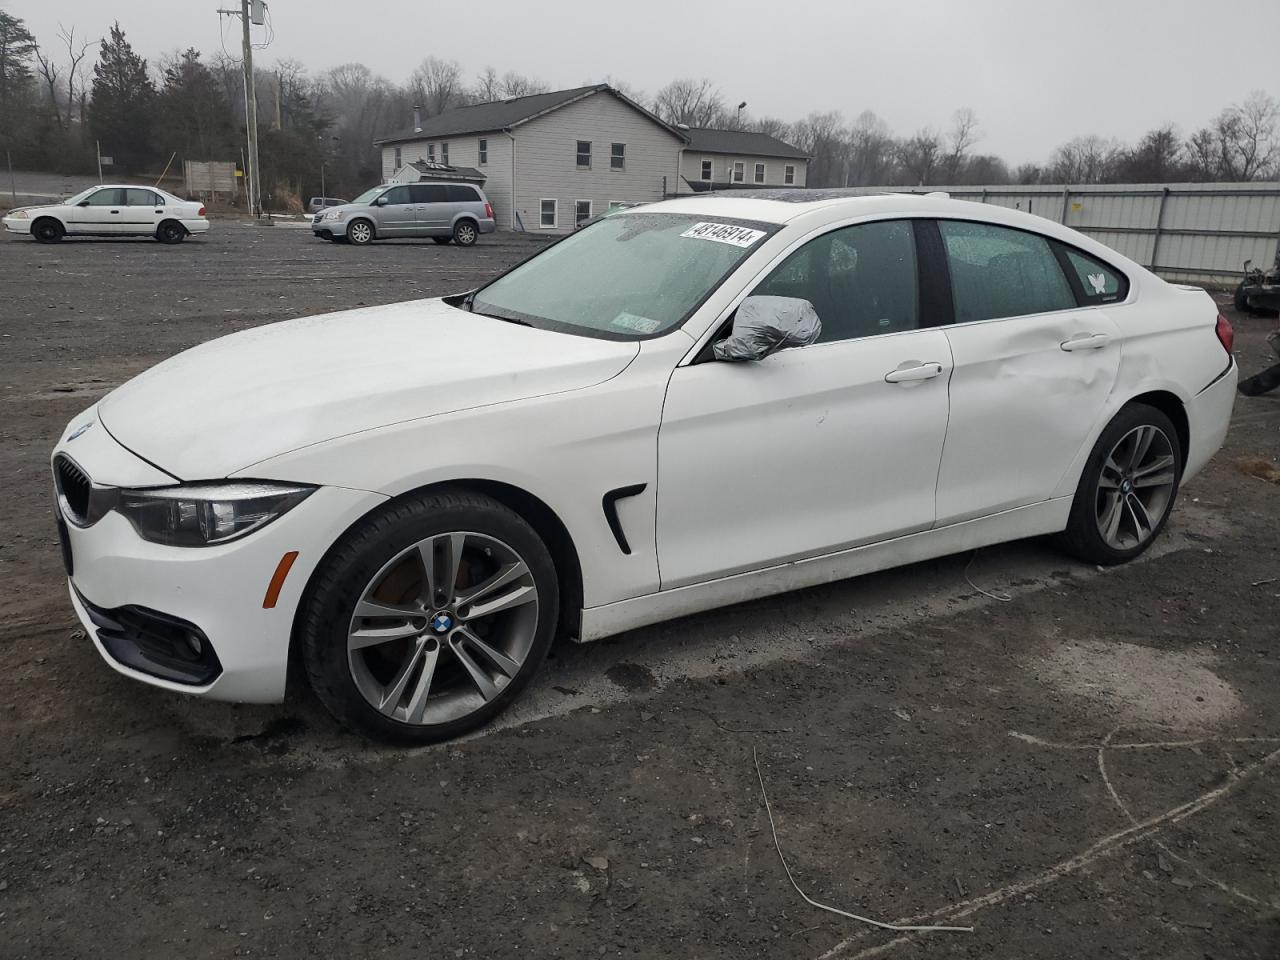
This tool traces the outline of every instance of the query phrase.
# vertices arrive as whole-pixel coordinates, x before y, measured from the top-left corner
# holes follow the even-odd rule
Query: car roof
[[[1046,218],[995,204],[953,199],[944,193],[913,194],[847,189],[814,189],[794,188],[775,190],[734,190],[704,193],[650,204],[621,215],[641,215],[653,213],[679,213],[702,217],[747,220],[770,224],[820,227],[825,224],[861,217],[930,217],[987,222],[1029,231],[1060,240],[1126,270],[1132,280],[1135,273],[1148,274],[1144,267],[1084,234]]]

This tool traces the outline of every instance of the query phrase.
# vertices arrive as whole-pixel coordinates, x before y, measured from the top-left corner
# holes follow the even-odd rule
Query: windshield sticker
[[[621,312],[611,322],[613,326],[644,334],[652,333],[658,330],[660,326],[660,321],[629,313]]]
[[[1098,274],[1088,274],[1087,277],[1092,287],[1095,295],[1106,294],[1106,278],[1104,274]]]
[[[733,225],[710,222],[698,222],[679,236],[680,237],[708,240],[732,245],[743,248],[750,247],[765,235],[765,231],[752,229]]]

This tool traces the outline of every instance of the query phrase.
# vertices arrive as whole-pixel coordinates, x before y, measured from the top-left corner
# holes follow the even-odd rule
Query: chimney
[[[421,110],[420,105],[414,105],[413,110],[414,132],[421,132],[422,129],[421,124]]]

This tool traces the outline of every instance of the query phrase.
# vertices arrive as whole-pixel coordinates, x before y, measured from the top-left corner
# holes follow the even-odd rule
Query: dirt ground
[[[469,250],[408,241],[360,249],[315,242],[308,231],[219,222],[207,238],[174,248],[139,240],[72,241],[53,247],[0,239],[0,738],[0,957],[696,957],[1271,958],[1280,957],[1280,648],[1280,486],[1244,472],[1238,461],[1280,456],[1280,396],[1239,400],[1226,449],[1183,492],[1168,531],[1145,561],[1105,572],[1070,561],[1042,541],[1014,544],[698,616],[592,645],[557,648],[526,702],[497,725],[460,743],[406,752],[366,744],[335,728],[304,690],[277,708],[191,702],[121,678],[100,661],[69,610],[54,537],[48,455],[65,422],[113,385],[178,350],[223,333],[288,317],[456,291],[537,249],[534,240],[498,235]],[[889,922],[973,926],[972,932],[892,933],[804,903],[783,873],[761,793],[762,780],[794,879],[816,901]],[[1233,316],[1241,365],[1250,373],[1264,363],[1266,320]]]

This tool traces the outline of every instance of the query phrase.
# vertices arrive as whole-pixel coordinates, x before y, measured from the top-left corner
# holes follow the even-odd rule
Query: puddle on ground
[[[1212,657],[1201,653],[1160,650],[1127,643],[1087,640],[1060,643],[1045,659],[1036,662],[1033,668],[1038,677],[1065,692],[1091,702],[1119,722],[1157,725],[1179,730],[1193,730],[1215,727],[1233,718],[1243,706],[1235,689],[1211,671]]]

